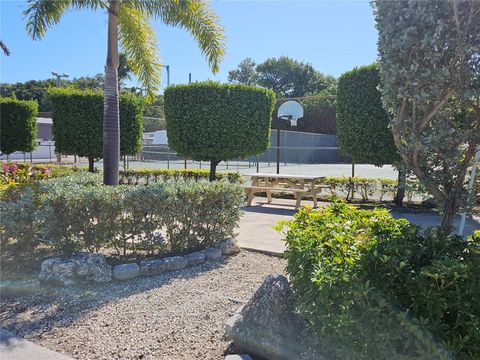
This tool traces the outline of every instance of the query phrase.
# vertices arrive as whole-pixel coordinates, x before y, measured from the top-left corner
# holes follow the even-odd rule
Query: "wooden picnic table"
[[[317,195],[325,188],[329,186],[317,184],[317,180],[324,179],[324,176],[310,175],[273,174],[269,173],[255,173],[245,175],[251,177],[252,181],[250,186],[245,186],[245,190],[248,196],[247,206],[251,206],[255,193],[260,192],[266,192],[268,203],[272,202],[271,192],[293,192],[296,199],[296,203],[295,208],[298,209],[300,207],[302,199],[308,197],[312,197],[315,208],[317,205]]]

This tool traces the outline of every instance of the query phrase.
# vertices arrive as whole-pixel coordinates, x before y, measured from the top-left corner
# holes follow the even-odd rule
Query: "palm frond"
[[[124,4],[128,4],[131,7],[162,21],[166,24],[183,28],[191,33],[196,40],[202,52],[206,57],[213,72],[218,72],[220,63],[225,53],[225,45],[224,28],[220,25],[218,16],[211,10],[206,1],[202,0],[166,0],[162,1],[140,0],[124,0]]]
[[[125,52],[128,60],[127,62],[132,72],[138,79],[142,85],[146,90],[148,100],[153,100],[160,86],[160,76],[161,64],[159,60],[158,47],[155,33],[147,17],[138,9],[127,6],[123,3],[119,12],[119,37],[123,52]]]
[[[64,13],[71,4],[71,1],[65,0],[56,1],[42,0],[29,0],[27,7],[23,14],[28,18],[26,26],[27,32],[32,39],[38,39],[43,37],[50,26],[57,24]]]
[[[60,21],[61,17],[69,7],[78,8],[89,8],[93,9],[102,8],[107,8],[108,4],[105,0],[28,0],[27,7],[23,14],[28,18],[26,26],[27,32],[32,39],[38,39],[43,37],[48,29],[50,27],[56,24]]]

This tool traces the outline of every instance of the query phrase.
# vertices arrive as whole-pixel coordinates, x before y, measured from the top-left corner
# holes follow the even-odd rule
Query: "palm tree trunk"
[[[115,0],[109,0],[108,23],[107,55],[105,75],[104,109],[103,130],[103,159],[104,181],[104,185],[117,185],[119,178],[120,144],[119,113],[118,82],[118,78],[117,71],[119,63],[118,40],[118,16],[119,2]]]

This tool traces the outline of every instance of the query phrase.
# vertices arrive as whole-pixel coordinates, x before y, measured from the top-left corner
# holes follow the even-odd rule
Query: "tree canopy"
[[[270,58],[257,65],[250,57],[245,59],[234,69],[229,72],[229,82],[251,85],[256,85],[272,89],[279,97],[301,97],[310,94],[317,94],[336,85],[336,79],[332,76],[325,75],[314,69],[312,65],[307,63],[297,61],[286,56],[282,56],[278,58]]]
[[[443,233],[450,231],[456,209],[466,204],[465,180],[467,171],[480,140],[480,2],[476,0],[454,1],[443,0],[433,1],[414,0],[401,1],[374,0],[376,22],[379,33],[379,49],[383,99],[386,109],[392,113],[392,131],[395,143],[404,161],[426,187],[443,209],[444,215],[441,227]]]

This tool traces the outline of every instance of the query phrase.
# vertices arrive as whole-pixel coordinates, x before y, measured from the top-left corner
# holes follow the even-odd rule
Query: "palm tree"
[[[224,53],[224,44],[223,27],[219,25],[218,18],[203,0],[44,0],[29,0],[24,14],[27,18],[26,30],[33,39],[41,39],[49,27],[59,22],[62,16],[68,8],[80,9],[107,10],[108,16],[107,59],[106,57],[103,133],[103,157],[104,183],[108,185],[118,185],[120,149],[118,87],[119,41],[128,58],[132,72],[142,84],[149,99],[153,99],[159,87],[161,64],[159,60],[156,36],[150,23],[150,19],[158,19],[166,24],[183,28],[190,32],[197,41],[202,52],[206,57],[213,72],[216,73]]]

